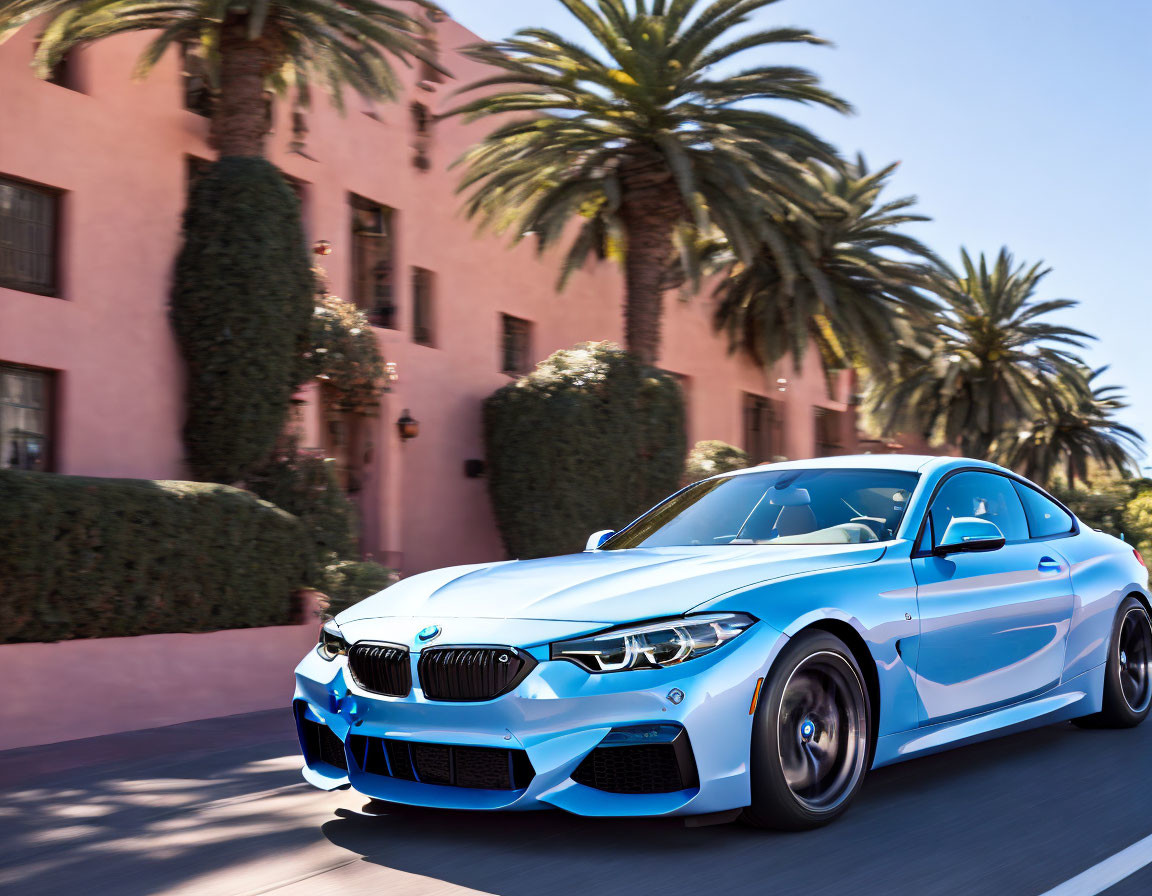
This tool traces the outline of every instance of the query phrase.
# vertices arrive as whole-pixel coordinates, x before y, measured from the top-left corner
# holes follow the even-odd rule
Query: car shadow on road
[[[1146,774],[1152,732],[1090,732],[1060,724],[873,771],[852,811],[832,826],[799,835],[762,832],[737,824],[688,829],[675,819],[583,819],[558,811],[486,814],[372,805],[373,815],[342,809],[321,829],[331,843],[375,864],[503,896],[536,896],[543,888],[552,896],[585,896],[590,888],[615,892],[631,889],[685,892],[716,889],[780,893],[878,893],[896,889],[921,896],[984,893],[1039,893],[1108,854],[1108,827],[1131,824],[1117,806],[1131,806],[1131,782],[1117,770],[1133,762]],[[1075,819],[1090,818],[1102,844],[1097,850]],[[1152,811],[1145,811],[1144,823],[1152,829]]]

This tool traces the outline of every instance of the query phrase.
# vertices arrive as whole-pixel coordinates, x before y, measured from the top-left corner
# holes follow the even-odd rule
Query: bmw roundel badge
[[[437,637],[441,632],[441,626],[433,624],[426,627],[419,631],[417,635],[418,640],[422,642],[427,642]]]

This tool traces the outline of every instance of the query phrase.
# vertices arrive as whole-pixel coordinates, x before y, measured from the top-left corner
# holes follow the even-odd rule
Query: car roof
[[[914,472],[923,474],[940,472],[957,467],[979,467],[994,470],[1005,469],[986,461],[961,457],[900,454],[863,454],[817,458],[764,464],[722,475],[742,475],[758,472],[785,470],[834,469],[863,469]]]

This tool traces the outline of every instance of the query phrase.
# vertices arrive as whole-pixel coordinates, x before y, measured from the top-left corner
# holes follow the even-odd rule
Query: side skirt
[[[977,715],[888,735],[878,738],[873,768],[889,765],[906,759],[1078,717],[1100,711],[1106,664],[1101,664],[1075,677],[1038,697]]]

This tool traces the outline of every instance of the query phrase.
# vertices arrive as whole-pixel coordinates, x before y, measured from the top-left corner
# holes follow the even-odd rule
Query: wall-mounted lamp
[[[778,392],[784,392],[787,390],[787,386],[788,380],[782,377],[776,380]]]
[[[418,437],[420,430],[420,423],[410,415],[409,409],[405,409],[400,417],[396,422],[397,427],[400,437],[404,442]]]
[[[327,256],[332,254],[332,244],[327,240],[322,239],[316,241],[313,247],[314,254],[321,256]]]

